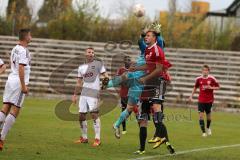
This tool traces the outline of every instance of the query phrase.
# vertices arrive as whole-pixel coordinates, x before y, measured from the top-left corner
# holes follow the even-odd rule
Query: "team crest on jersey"
[[[211,83],[211,81],[207,81],[207,84],[210,85]]]
[[[151,51],[147,56],[146,54],[146,59],[150,59],[153,53]]]

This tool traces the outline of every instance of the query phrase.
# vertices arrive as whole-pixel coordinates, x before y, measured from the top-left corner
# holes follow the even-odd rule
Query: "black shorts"
[[[207,114],[211,113],[213,103],[200,103],[199,101],[198,106],[198,112],[205,112]]]
[[[123,97],[125,98],[121,97],[121,107],[122,109],[126,109],[127,108],[128,98],[129,97]]]
[[[139,107],[138,106],[139,111],[138,109],[137,120],[139,121],[144,120],[148,120],[146,121],[150,120],[150,118],[152,103],[148,100],[143,100],[142,102],[141,100]]]
[[[160,77],[161,78],[152,79],[151,82],[146,84],[146,88],[149,90],[150,96],[150,100],[151,100],[153,104],[162,104],[164,101],[167,85],[167,81]]]

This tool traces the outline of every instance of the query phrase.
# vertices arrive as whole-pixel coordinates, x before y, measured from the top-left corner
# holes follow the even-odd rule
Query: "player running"
[[[94,122],[93,124],[95,133],[95,139],[93,145],[95,147],[99,146],[101,144],[100,137],[100,123],[99,112],[98,103],[99,99],[100,81],[100,75],[103,75],[106,79],[108,76],[106,70],[102,62],[94,59],[94,49],[92,48],[87,48],[85,53],[86,59],[86,63],[82,65],[79,66],[78,71],[78,77],[76,86],[73,97],[72,98],[73,103],[76,104],[77,99],[77,95],[81,92],[79,103],[79,117],[80,127],[82,132],[82,136],[74,143],[88,143],[87,130],[87,126],[86,115],[89,111]]]
[[[3,105],[2,109],[0,113],[0,123],[4,123],[1,133],[0,140],[0,150],[4,149],[3,148],[4,142],[9,131],[15,122],[17,117],[18,117],[24,100],[25,96],[28,92],[28,87],[30,74],[31,58],[29,50],[27,49],[28,45],[31,41],[32,37],[31,38],[31,33],[29,29],[21,29],[19,32],[19,42],[12,50],[10,59],[11,61],[11,72],[8,77],[8,79],[6,83],[4,92],[3,97]]]
[[[210,128],[211,122],[211,110],[214,100],[214,90],[216,90],[220,89],[220,86],[218,82],[214,76],[209,75],[210,69],[208,65],[204,65],[202,69],[202,76],[196,78],[195,85],[192,92],[191,96],[189,97],[189,101],[191,102],[193,101],[193,97],[196,92],[196,91],[199,87],[200,93],[199,91],[198,102],[199,122],[202,133],[202,136],[205,137],[208,135],[212,135],[212,132]],[[207,119],[207,124],[206,129],[207,127],[207,132],[206,134],[204,119],[204,112],[206,113]]]
[[[2,59],[0,59],[0,74],[3,74],[5,72],[7,65],[6,67],[6,63],[5,65]]]

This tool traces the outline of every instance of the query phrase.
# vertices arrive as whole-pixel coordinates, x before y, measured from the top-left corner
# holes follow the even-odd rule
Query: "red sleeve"
[[[195,86],[197,89],[199,86],[199,79],[196,79]]]
[[[213,83],[214,87],[220,87],[219,83],[218,82],[214,77],[213,79]]]
[[[155,62],[156,64],[160,64],[164,65],[165,60],[165,56],[163,51],[160,47],[156,46],[155,49],[155,57],[156,55]]]
[[[121,68],[123,67],[119,68],[116,74],[116,76],[121,76],[123,73],[123,68]]]

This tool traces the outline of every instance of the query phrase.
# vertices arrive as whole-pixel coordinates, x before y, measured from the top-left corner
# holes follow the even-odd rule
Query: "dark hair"
[[[25,29],[27,28],[23,29],[20,29],[19,34],[19,40],[21,40],[21,41],[25,39],[26,35],[30,32],[32,31],[29,29]]]
[[[207,65],[203,65],[203,68],[207,68],[208,70],[209,71],[210,71],[210,67]]]
[[[124,59],[130,59],[130,56],[126,55],[124,55]]]
[[[150,32],[156,37],[159,35],[154,31],[150,30],[146,33]]]

